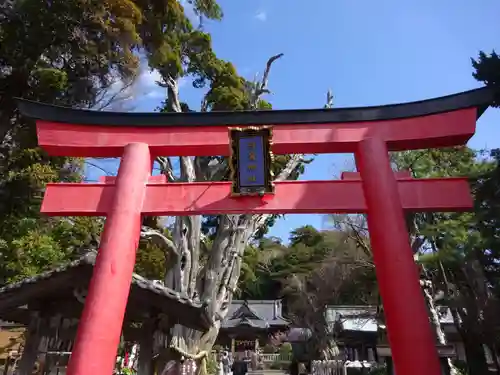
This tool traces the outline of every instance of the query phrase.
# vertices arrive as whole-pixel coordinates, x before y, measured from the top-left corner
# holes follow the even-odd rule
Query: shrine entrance
[[[228,309],[228,313],[225,318],[221,323],[219,334],[215,343],[218,346],[230,351],[234,357],[247,351],[253,351],[264,348],[272,342],[270,338],[281,332],[285,332],[289,329],[290,323],[282,317],[282,307],[281,300],[233,300]]]
[[[96,112],[56,107],[25,101],[19,101],[20,112],[25,116],[36,119],[39,145],[52,155],[83,157],[122,157],[118,175],[98,183],[48,184],[41,212],[55,216],[95,215],[107,217],[99,251],[67,373],[71,375],[112,375],[134,265],[142,216],[211,215],[217,214],[366,213],[376,270],[396,373],[402,375],[439,375],[441,370],[424,299],[420,288],[418,271],[413,259],[404,217],[404,211],[461,211],[473,208],[467,178],[413,179],[392,172],[388,153],[392,151],[464,145],[474,133],[477,119],[493,100],[493,92],[484,88],[441,98],[412,103],[375,107],[308,110],[152,114]],[[355,153],[358,173],[347,173],[339,181],[285,181],[272,184],[266,176],[267,151],[280,154]],[[239,170],[234,182],[167,183],[160,177],[151,177],[152,161],[157,156],[206,156],[210,155],[231,156],[254,172]],[[242,147],[254,147],[255,157],[240,153]],[[244,136],[231,134],[237,126]],[[256,161],[255,167],[250,168],[249,161]]]

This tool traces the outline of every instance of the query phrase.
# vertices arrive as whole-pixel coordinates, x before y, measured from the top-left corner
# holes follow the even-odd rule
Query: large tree
[[[221,322],[226,315],[238,282],[242,266],[242,258],[250,240],[265,231],[273,217],[268,215],[220,215],[222,216],[204,218],[200,216],[176,217],[173,225],[172,240],[164,237],[163,241],[170,257],[174,258],[172,267],[166,271],[165,285],[192,298],[198,298],[207,304],[213,321],[213,326],[208,332],[200,333],[179,325],[172,327],[171,350],[167,359],[175,359],[182,355],[197,358],[201,357],[209,351],[217,336]],[[205,64],[207,60],[212,63],[208,75],[199,79],[208,81],[209,89],[206,95],[202,110],[230,110],[253,109],[270,106],[261,100],[261,95],[267,91],[267,81],[272,62],[281,55],[269,59],[263,78],[260,82],[250,83],[238,76],[231,64],[220,61],[210,54],[206,61],[197,61],[194,57],[189,59],[187,70],[191,69],[190,64]],[[180,175],[176,176],[171,166],[175,163],[169,158],[159,158],[162,171],[170,180],[191,182],[198,181],[227,179],[228,169],[226,157],[180,157]],[[303,164],[302,154],[278,158],[275,167],[278,181],[297,177]],[[181,111],[187,107],[181,104],[178,93],[177,82],[179,75],[170,74],[163,77],[168,94],[165,111]],[[157,236],[149,230],[144,235]]]
[[[485,243],[485,247],[490,251],[484,255],[490,259],[485,266],[485,272],[489,282],[493,286],[496,296],[500,297],[500,272],[497,261],[500,257],[500,237],[498,231],[500,227],[500,153],[500,149],[497,148],[490,151],[490,156],[496,163],[496,167],[487,173],[483,173],[474,180],[476,203],[477,227],[480,232]],[[473,76],[478,80],[495,89],[500,93],[500,58],[496,52],[492,51],[491,55],[480,51],[478,58],[471,61],[474,68]],[[499,103],[497,94],[496,107]]]
[[[335,342],[335,334],[327,320],[327,306],[337,304],[358,305],[377,304],[378,295],[374,267],[370,253],[366,253],[347,233],[335,230],[319,231],[311,226],[304,226],[291,231],[289,245],[285,246],[275,239],[265,238],[261,240],[258,247],[250,246],[244,256],[244,274],[239,283],[240,293],[245,296],[256,299],[282,298],[287,316],[295,327],[307,329],[307,353],[313,358],[331,359],[339,354]],[[278,341],[286,337],[277,336]]]
[[[39,217],[39,208],[44,187],[47,182],[80,180],[82,176],[82,161],[58,157],[50,157],[38,148],[33,124],[20,117],[16,107],[15,96],[42,102],[77,107],[92,107],[116,81],[130,81],[135,75],[138,59],[134,52],[139,42],[138,26],[144,18],[133,1],[125,0],[84,1],[80,0],[25,0],[20,1],[2,1],[0,5],[0,248],[0,283],[35,274],[53,265],[70,259],[82,245],[91,243],[100,228],[100,222],[86,218],[52,219]]]
[[[302,227],[293,232],[292,237],[295,241],[291,247],[285,258],[292,260],[294,253],[299,254],[310,253],[309,257],[300,259],[288,273],[277,273],[282,277],[283,293],[288,309],[288,314],[295,326],[308,329],[311,334],[307,342],[308,352],[314,354],[313,358],[334,359],[339,355],[335,340],[335,331],[328,321],[327,310],[328,306],[337,304],[358,305],[373,304],[377,302],[378,295],[373,263],[370,256],[351,239],[346,233],[338,231],[328,231],[318,232],[309,227]],[[309,248],[309,252],[304,251]]]
[[[442,274],[441,270],[452,265],[440,263],[440,267],[436,267],[436,263],[431,262],[437,253],[441,255],[452,252],[456,255],[454,259],[465,259],[465,254],[470,254],[464,241],[468,238],[467,231],[472,226],[473,214],[458,215],[454,214],[422,213],[406,214],[409,237],[415,260],[421,265],[421,277],[420,284],[427,304],[431,322],[437,339],[440,344],[446,344],[447,340],[440,322],[442,314],[437,305],[446,303],[441,297],[443,293]],[[411,151],[393,153],[391,157],[394,170],[409,170],[414,178],[446,177],[455,176],[478,176],[492,167],[488,161],[476,160],[477,153],[465,147]],[[367,224],[364,215],[334,215],[332,219],[335,227],[345,233],[361,248],[365,249],[366,254],[371,254],[371,249]],[[452,373],[456,373],[456,368],[450,360],[449,363]],[[473,242],[475,236],[471,235],[468,242]],[[438,245],[438,237],[441,241]]]
[[[290,303],[297,298],[291,292],[298,286],[297,281],[306,282],[310,279],[315,279],[319,282],[304,286],[304,290],[312,291],[316,289],[321,289],[318,275],[326,269],[336,272],[336,276],[343,278],[344,282],[335,286],[337,293],[321,292],[324,296],[330,295],[329,304],[357,304],[376,303],[378,297],[373,263],[370,252],[366,252],[347,232],[336,230],[328,230],[320,231],[308,225],[291,230],[290,243],[286,246],[272,238],[264,238],[259,241],[259,246],[249,246],[244,255],[242,273],[238,285],[238,296],[251,299],[269,299],[284,298],[284,305],[288,313],[296,316],[305,315],[294,310]],[[330,281],[324,280],[325,288],[330,288]],[[337,273],[344,265],[350,269]]]
[[[280,55],[270,58],[261,81],[249,82],[239,76],[232,64],[217,58],[211,46],[210,35],[194,27],[182,4],[190,6],[199,19],[220,19],[223,12],[214,0],[171,1],[125,0],[85,1],[81,0],[55,1],[27,0],[2,2],[0,9],[0,137],[2,141],[1,160],[2,223],[0,241],[3,281],[30,275],[72,257],[79,248],[94,240],[101,222],[76,218],[60,220],[41,218],[38,213],[44,184],[53,181],[81,179],[81,162],[65,158],[51,158],[37,148],[34,127],[18,116],[14,99],[18,96],[48,103],[79,107],[94,107],[103,91],[111,87],[115,81],[133,78],[138,65],[138,53],[145,54],[150,67],[159,71],[166,96],[164,111],[190,110],[179,98],[178,81],[185,76],[193,76],[195,88],[207,88],[200,111],[271,108],[270,104],[261,99],[268,91],[268,77],[271,65]],[[172,358],[178,358],[180,353],[190,356],[198,356],[210,348],[217,334],[220,322],[226,313],[241,270],[241,257],[250,238],[262,235],[276,217],[267,215],[231,215],[210,218],[194,217],[176,218],[172,230],[167,233],[155,219],[143,223],[152,228],[144,231],[143,237],[159,239],[165,254],[165,283],[171,288],[207,303],[215,323],[205,336],[176,325],[172,329]],[[214,156],[203,158],[179,158],[180,173],[175,173],[171,158],[158,158],[162,171],[171,181],[227,180],[227,159]],[[277,157],[273,167],[278,180],[297,178],[305,162],[302,155]],[[150,260],[163,257],[158,252],[158,240],[155,245],[147,245],[140,250],[141,270],[151,275],[159,273]]]
[[[161,238],[168,258],[172,260],[165,276],[165,285],[179,292],[206,303],[214,324],[208,332],[200,333],[179,325],[172,326],[172,340],[165,361],[175,360],[182,356],[200,359],[210,350],[217,336],[221,322],[227,313],[233,294],[236,290],[242,266],[242,257],[249,241],[256,236],[262,235],[275,217],[268,215],[223,215],[212,217],[191,216],[174,218],[171,239],[158,232],[158,226],[152,220],[142,234],[145,238]],[[179,92],[179,81],[182,77],[192,76],[194,88],[205,88],[206,93],[198,111],[226,110],[230,111],[268,109],[272,106],[261,98],[264,94],[269,93],[268,82],[271,66],[282,54],[270,57],[260,81],[250,82],[239,76],[232,64],[218,58],[212,49],[210,36],[201,29],[193,26],[180,3],[174,2],[147,10],[141,33],[146,53],[151,67],[158,70],[161,76],[160,86],[166,89],[166,99],[162,111],[171,112],[191,111],[187,104],[182,102]],[[215,155],[210,157],[181,157],[177,159],[158,157],[162,172],[172,182],[181,181],[186,182],[228,180],[228,166],[226,158]],[[278,156],[273,167],[277,181],[297,178],[303,167],[304,155]],[[208,1],[200,1],[194,4],[199,16],[218,20],[221,16],[221,11],[215,3]],[[179,170],[174,169],[173,165],[179,165]],[[149,10],[154,17],[147,16]]]

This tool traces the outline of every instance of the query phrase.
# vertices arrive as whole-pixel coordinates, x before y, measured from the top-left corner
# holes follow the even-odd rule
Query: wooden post
[[[11,359],[10,355],[8,356],[7,356],[4,367],[3,373],[6,375],[8,374],[9,368],[11,363]]]
[[[139,344],[139,355],[138,360],[137,375],[153,375],[153,354],[155,323],[153,319],[149,318],[143,322],[140,332],[140,336],[138,340]]]
[[[33,371],[36,360],[37,360],[38,350],[41,340],[41,336],[39,330],[41,323],[38,313],[33,313],[26,334],[26,339],[25,344],[19,364],[15,375],[31,375]]]
[[[42,321],[43,323],[40,328],[40,343],[38,348],[38,352],[39,374],[50,374],[50,368],[53,362],[53,358],[47,357],[47,352],[50,350],[51,346],[57,347],[57,342],[55,341],[58,336],[58,331],[61,324],[62,316],[60,315],[50,316],[48,312],[43,314],[46,318]]]
[[[49,344],[51,339],[50,330],[51,318],[42,319],[42,323],[39,332],[40,341],[37,350],[37,361],[39,366],[37,374],[44,374],[46,369],[47,356],[47,352],[49,348]]]
[[[367,358],[368,362],[375,362],[374,349],[372,347],[368,347],[367,352]]]

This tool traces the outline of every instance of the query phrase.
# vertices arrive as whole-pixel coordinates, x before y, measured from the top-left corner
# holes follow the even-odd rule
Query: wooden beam
[[[477,113],[476,108],[468,108],[449,112],[422,116],[380,121],[372,121],[300,124],[281,124],[273,128],[273,140],[272,151],[276,154],[350,153],[355,152],[358,142],[366,137],[379,137],[385,140],[390,151],[443,147],[465,144],[474,133]],[[52,155],[87,157],[118,157],[122,155],[123,149],[128,143],[139,142],[149,144],[152,156],[192,156],[229,155],[229,146],[228,127],[220,126],[203,126],[194,128],[178,126],[172,127],[90,126],[37,120],[37,129],[39,145]]]
[[[366,213],[366,206],[361,182],[353,180],[331,180],[329,181],[288,181],[276,183],[276,192],[274,196],[258,197],[245,197],[235,198],[230,196],[231,182],[206,182],[190,183],[148,184],[142,212],[146,215],[159,216],[167,216],[233,214],[247,213],[256,214],[316,213],[320,214],[341,213]],[[467,178],[444,178],[442,179],[406,179],[397,181],[403,207],[406,210],[419,212],[430,211],[469,211],[473,206]],[[61,183],[59,184],[48,184],[41,211],[49,216],[105,216],[110,209],[115,185],[98,183],[92,184],[77,184]]]

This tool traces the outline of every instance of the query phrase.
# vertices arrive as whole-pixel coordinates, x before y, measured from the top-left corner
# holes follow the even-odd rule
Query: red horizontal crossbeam
[[[361,179],[360,173],[358,172],[342,172],[341,177],[342,180],[352,180],[357,181]],[[412,176],[410,171],[406,170],[401,170],[403,171],[398,171],[394,172],[395,178],[398,180],[408,179],[412,179]]]
[[[146,196],[142,211],[144,215],[165,216],[232,214],[281,214],[300,213],[304,214],[315,213],[323,214],[338,213],[362,213],[367,211],[361,182],[352,180],[335,180],[331,181],[295,181],[277,182],[274,196],[264,200],[259,197],[243,197],[235,198],[230,196],[231,182],[171,183],[167,184],[154,181],[147,185]],[[467,178],[447,178],[445,179],[409,179],[399,180],[398,185],[403,208],[412,211],[465,211],[473,208]],[[114,185],[102,183],[86,183],[78,184],[62,183],[58,184],[48,184],[41,211],[52,216],[70,216],[74,215],[105,216],[111,207]]]
[[[476,108],[468,108],[450,112],[410,118],[379,121],[315,124],[276,125],[273,129],[273,140],[272,151],[276,154],[350,153],[355,152],[358,142],[367,137],[379,137],[386,141],[389,151],[444,147],[465,144],[474,133],[477,114]],[[121,157],[125,145],[135,142],[148,143],[152,156],[205,156],[218,155],[227,156],[229,152],[228,127],[223,126],[191,127],[129,127],[80,125],[50,122],[38,120],[37,125],[39,145],[52,155],[88,157]]]
[[[158,175],[150,176],[148,180],[149,185],[150,184],[162,184],[167,183],[167,179],[165,175],[161,174]],[[116,180],[116,176],[100,176],[99,181],[101,183],[110,184],[114,184]]]

